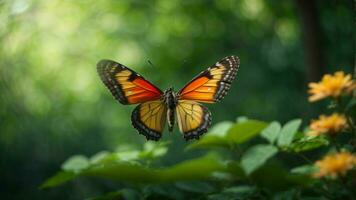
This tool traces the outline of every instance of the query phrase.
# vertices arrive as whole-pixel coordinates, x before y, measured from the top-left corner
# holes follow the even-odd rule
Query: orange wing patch
[[[180,131],[183,135],[186,140],[192,139],[194,138],[198,139],[201,135],[205,133],[210,126],[211,124],[211,114],[209,110],[205,107],[198,103],[194,101],[184,100],[179,100],[176,109],[176,113],[178,121],[178,124]]]
[[[139,133],[145,135],[147,139],[156,140],[160,139],[161,136],[165,125],[167,108],[165,104],[161,101],[159,100],[155,100],[157,101],[152,101],[146,102],[141,104],[135,108],[132,114],[131,119],[133,126],[137,129]]]
[[[109,60],[101,60],[97,65],[97,70],[99,74],[101,79],[113,95],[120,103],[125,104],[135,104],[159,99],[161,97],[162,91],[146,80],[143,77],[132,70],[116,62]]]
[[[179,95],[179,99],[193,100],[201,102],[209,103],[213,103],[219,101],[224,97],[231,86],[232,81],[235,79],[237,72],[239,64],[239,58],[235,56],[231,56],[225,58],[218,62],[213,66],[204,71],[191,81],[184,87],[180,90]]]

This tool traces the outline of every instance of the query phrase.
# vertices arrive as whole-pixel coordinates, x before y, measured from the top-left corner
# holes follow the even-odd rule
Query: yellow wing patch
[[[165,125],[167,109],[166,105],[161,101],[159,100],[155,100],[157,101],[151,101],[143,103],[136,107],[133,112],[131,118],[133,126],[140,132],[138,133],[145,135],[147,139],[158,140],[161,136]]]
[[[185,139],[199,138],[199,136],[206,132],[209,127],[210,127],[211,123],[211,114],[209,110],[207,108],[196,102],[187,100],[179,100],[176,108],[176,112],[178,123],[179,128]]]

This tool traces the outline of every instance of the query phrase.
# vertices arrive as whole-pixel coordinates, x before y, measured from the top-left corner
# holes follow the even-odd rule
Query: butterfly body
[[[167,107],[167,113],[168,129],[170,133],[171,131],[172,133],[175,122],[175,113],[174,111],[178,103],[177,97],[175,92],[174,91],[172,87],[165,90],[165,91],[163,95],[163,100]]]
[[[140,75],[132,70],[114,61],[108,60],[102,60],[97,65],[97,69],[101,79],[116,99],[122,104],[139,104],[133,111],[131,117],[132,125],[143,135],[149,140],[158,140],[161,138],[166,122],[168,123],[168,130],[172,132],[175,122],[177,121],[179,129],[185,139],[188,140],[193,138],[198,139],[201,135],[207,131],[211,124],[211,113],[207,108],[199,103],[214,103],[220,101],[226,94],[230,88],[238,70],[239,60],[237,56],[229,56],[221,60],[201,73],[190,81],[187,85],[177,92],[171,87],[163,92],[151,83],[146,80]]]

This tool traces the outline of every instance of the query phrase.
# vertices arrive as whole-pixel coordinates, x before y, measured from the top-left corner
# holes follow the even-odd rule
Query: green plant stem
[[[348,127],[349,128],[352,135],[353,135],[353,140],[352,138],[351,144],[353,148],[353,150],[356,150],[356,126],[355,121],[353,121],[352,117],[348,111],[346,106],[344,109],[345,116]],[[354,94],[353,98],[356,98],[356,91],[355,89],[353,96]],[[355,71],[356,69],[356,62],[355,64]],[[355,73],[355,76],[356,78],[356,74]],[[349,100],[352,101],[352,100],[353,99]],[[356,73],[356,71],[354,72]]]
[[[354,125],[354,121],[353,123],[352,119],[350,115],[349,117],[345,111],[346,115],[347,123],[350,129],[351,133],[353,136],[353,138],[351,140],[351,145],[353,149],[354,152],[356,149],[356,127]]]
[[[350,128],[352,133],[356,136],[356,128],[353,121],[352,120],[351,116],[347,116],[349,115],[346,116],[348,125]]]
[[[304,160],[309,164],[313,164],[313,162],[304,155],[301,153],[295,153],[295,154]]]
[[[335,100],[335,109],[338,113],[343,111],[342,107],[341,109],[342,101],[341,97],[336,97],[338,98],[335,98],[334,102]]]
[[[329,192],[329,188],[330,188],[328,181],[324,178],[322,179],[321,179],[324,183],[326,187],[326,189],[322,187],[320,187],[320,190],[322,194],[320,195],[326,197],[328,199],[333,199],[333,195]],[[317,190],[317,187],[316,188]]]
[[[347,183],[347,178],[344,176],[340,176],[340,178],[339,178],[341,183],[348,192],[350,197],[350,199],[355,200],[356,198],[354,190],[355,190],[354,188],[350,187]]]
[[[341,148],[339,144],[338,144],[336,140],[336,136],[330,136],[330,140],[332,144],[335,148],[338,153],[341,152]]]

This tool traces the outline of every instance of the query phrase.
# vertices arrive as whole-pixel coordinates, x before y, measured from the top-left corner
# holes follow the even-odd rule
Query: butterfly
[[[220,101],[226,94],[230,88],[232,83],[236,76],[240,62],[238,56],[228,56],[208,68],[199,74],[188,83],[180,90],[176,93],[171,87],[163,92],[154,85],[145,79],[139,74],[127,67],[114,61],[105,59],[98,62],[97,67],[98,73],[102,81],[110,91],[113,96],[122,104],[126,105],[133,104],[139,104],[133,111],[131,116],[132,126],[136,129],[149,140],[160,140],[167,120],[168,125],[168,129],[171,133],[175,124],[175,118],[177,118],[178,127],[183,136],[186,140],[193,139],[198,139],[202,134],[206,133],[211,124],[211,112],[204,106],[199,103],[214,103]]]

